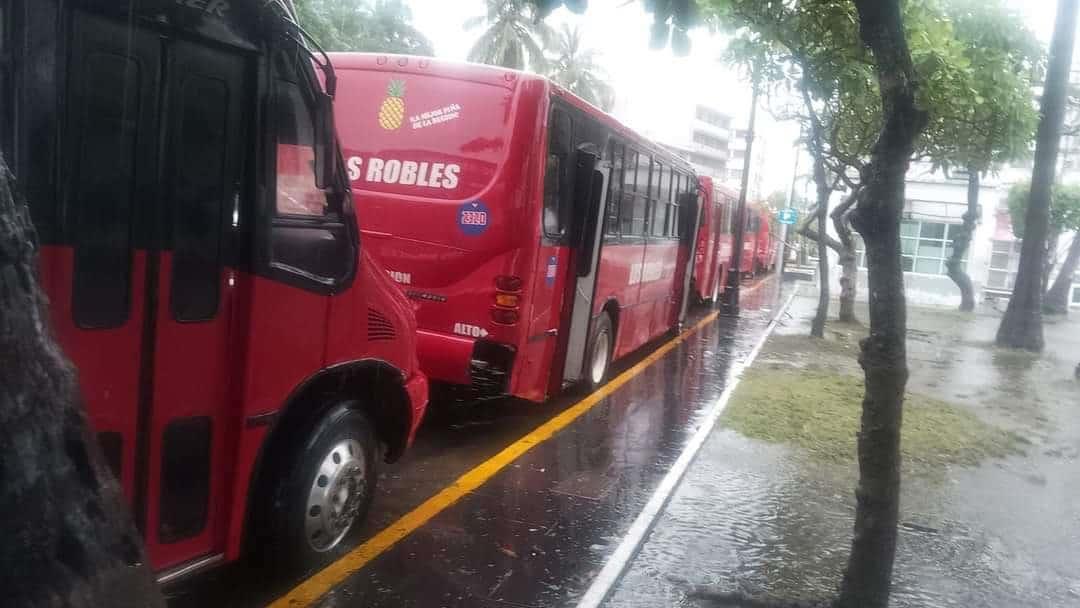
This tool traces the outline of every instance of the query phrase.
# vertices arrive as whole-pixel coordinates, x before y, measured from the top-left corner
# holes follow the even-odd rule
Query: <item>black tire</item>
[[[354,545],[374,496],[376,481],[376,441],[372,423],[353,400],[333,406],[310,430],[305,437],[281,463],[275,482],[271,482],[269,523],[272,535],[269,549],[272,553],[261,557],[286,570],[309,570],[338,558]],[[343,531],[331,538],[328,531],[333,526],[344,527]],[[321,497],[316,497],[317,487],[326,489]],[[309,532],[315,527],[322,536]]]
[[[587,388],[595,388],[605,383],[609,377],[612,357],[615,341],[614,326],[608,313],[604,312],[600,316],[594,326],[589,342],[587,362],[585,372],[585,380]],[[602,373],[595,374],[594,364],[598,355],[602,355],[605,361]],[[601,348],[605,352],[599,352]]]

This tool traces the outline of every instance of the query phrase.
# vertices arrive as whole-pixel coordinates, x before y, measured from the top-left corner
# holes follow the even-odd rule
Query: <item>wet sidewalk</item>
[[[339,564],[307,581],[273,580],[243,565],[213,574],[206,581],[173,592],[171,607],[292,605],[397,607],[466,606],[572,606],[595,576],[726,385],[732,363],[745,357],[762,335],[779,302],[781,288],[773,277],[745,289],[742,318],[716,318],[671,346],[663,341],[621,363],[613,373],[629,372],[618,387],[598,399],[577,394],[543,405],[513,402],[433,409],[414,447],[401,463],[385,468],[364,537],[374,542],[399,529],[405,531],[399,540],[369,553],[356,567]],[[502,451],[530,440],[533,430],[584,405],[589,409],[548,438],[542,439],[500,469],[492,464]],[[492,475],[454,503],[429,509],[432,498],[454,490],[464,476]],[[414,529],[406,522],[425,509],[423,524]],[[710,314],[700,309],[686,326],[691,327]],[[657,356],[652,349],[668,350]]]
[[[909,391],[935,396],[1017,436],[1023,453],[988,459],[975,466],[950,466],[933,474],[904,475],[901,500],[901,525],[891,606],[898,607],[975,606],[1012,607],[1080,606],[1080,387],[1072,372],[1080,358],[1080,319],[1052,323],[1046,327],[1047,350],[1041,357],[994,348],[991,343],[1001,316],[990,309],[970,316],[947,310],[909,309]],[[604,605],[612,608],[708,605],[686,597],[693,585],[797,599],[826,598],[835,591],[847,559],[854,514],[855,463],[822,462],[798,447],[750,439],[722,424],[709,437],[648,539]],[[817,297],[805,290],[775,335],[807,333]],[[850,373],[859,373],[853,350]],[[778,362],[793,355],[771,353]]]

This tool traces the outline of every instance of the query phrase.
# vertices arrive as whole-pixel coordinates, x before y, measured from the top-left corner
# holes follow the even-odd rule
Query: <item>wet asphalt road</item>
[[[770,277],[743,295],[741,318],[718,318],[676,347],[550,439],[538,445],[324,595],[318,605],[325,607],[348,606],[549,606],[570,604],[586,589],[697,426],[698,419],[723,391],[731,364],[748,353],[765,328],[779,300],[780,286]],[[433,404],[412,450],[400,463],[382,466],[378,492],[361,538],[370,538],[463,474],[582,398],[576,393],[542,405],[507,401],[482,404]],[[202,606],[262,606],[288,592],[299,580],[272,576],[245,562],[223,568],[168,590],[170,608]],[[649,354],[650,346],[615,368],[616,374]],[[709,312],[698,310],[695,319]]]

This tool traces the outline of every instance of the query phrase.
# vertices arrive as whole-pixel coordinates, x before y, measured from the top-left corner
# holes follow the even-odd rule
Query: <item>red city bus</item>
[[[733,219],[738,198],[738,193],[731,189],[713,181],[712,177],[702,176],[699,180],[701,216],[695,252],[694,274],[692,284],[695,298],[699,301],[716,302],[726,283],[728,270],[731,265],[732,247],[734,223]]]
[[[697,224],[696,179],[689,165],[621,125],[617,121],[542,77],[500,68],[394,55],[332,54],[339,77],[338,126],[366,243],[418,305],[418,352],[423,369],[433,381],[474,388],[478,395],[507,394],[539,402],[578,380],[601,383],[611,362],[674,328],[681,318],[691,241]]]
[[[747,220],[743,242],[743,252],[740,261],[740,272],[745,277],[751,277],[770,271],[775,263],[775,243],[770,231],[770,212],[761,204],[748,204],[746,210]]]
[[[427,404],[427,382],[415,359],[413,306],[360,245],[359,233],[332,122],[332,68],[325,63],[319,75],[285,4],[250,1],[18,0],[0,5],[0,97],[0,146],[13,164],[40,238],[40,279],[49,296],[54,333],[78,369],[83,401],[105,457],[122,486],[162,582],[239,556],[244,539],[274,542],[274,554],[300,564],[318,563],[342,551],[357,531],[374,493],[376,456],[395,458],[409,445]]]

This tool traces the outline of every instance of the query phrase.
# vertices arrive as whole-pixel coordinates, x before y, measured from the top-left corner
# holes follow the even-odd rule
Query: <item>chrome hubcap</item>
[[[590,378],[594,384],[598,384],[602,381],[606,371],[610,347],[610,341],[609,332],[605,329],[597,335],[593,351],[593,358]]]
[[[336,444],[328,451],[312,481],[305,516],[305,531],[309,545],[317,552],[329,551],[339,544],[354,523],[364,499],[366,470],[364,453],[360,444],[356,440],[348,439]]]

